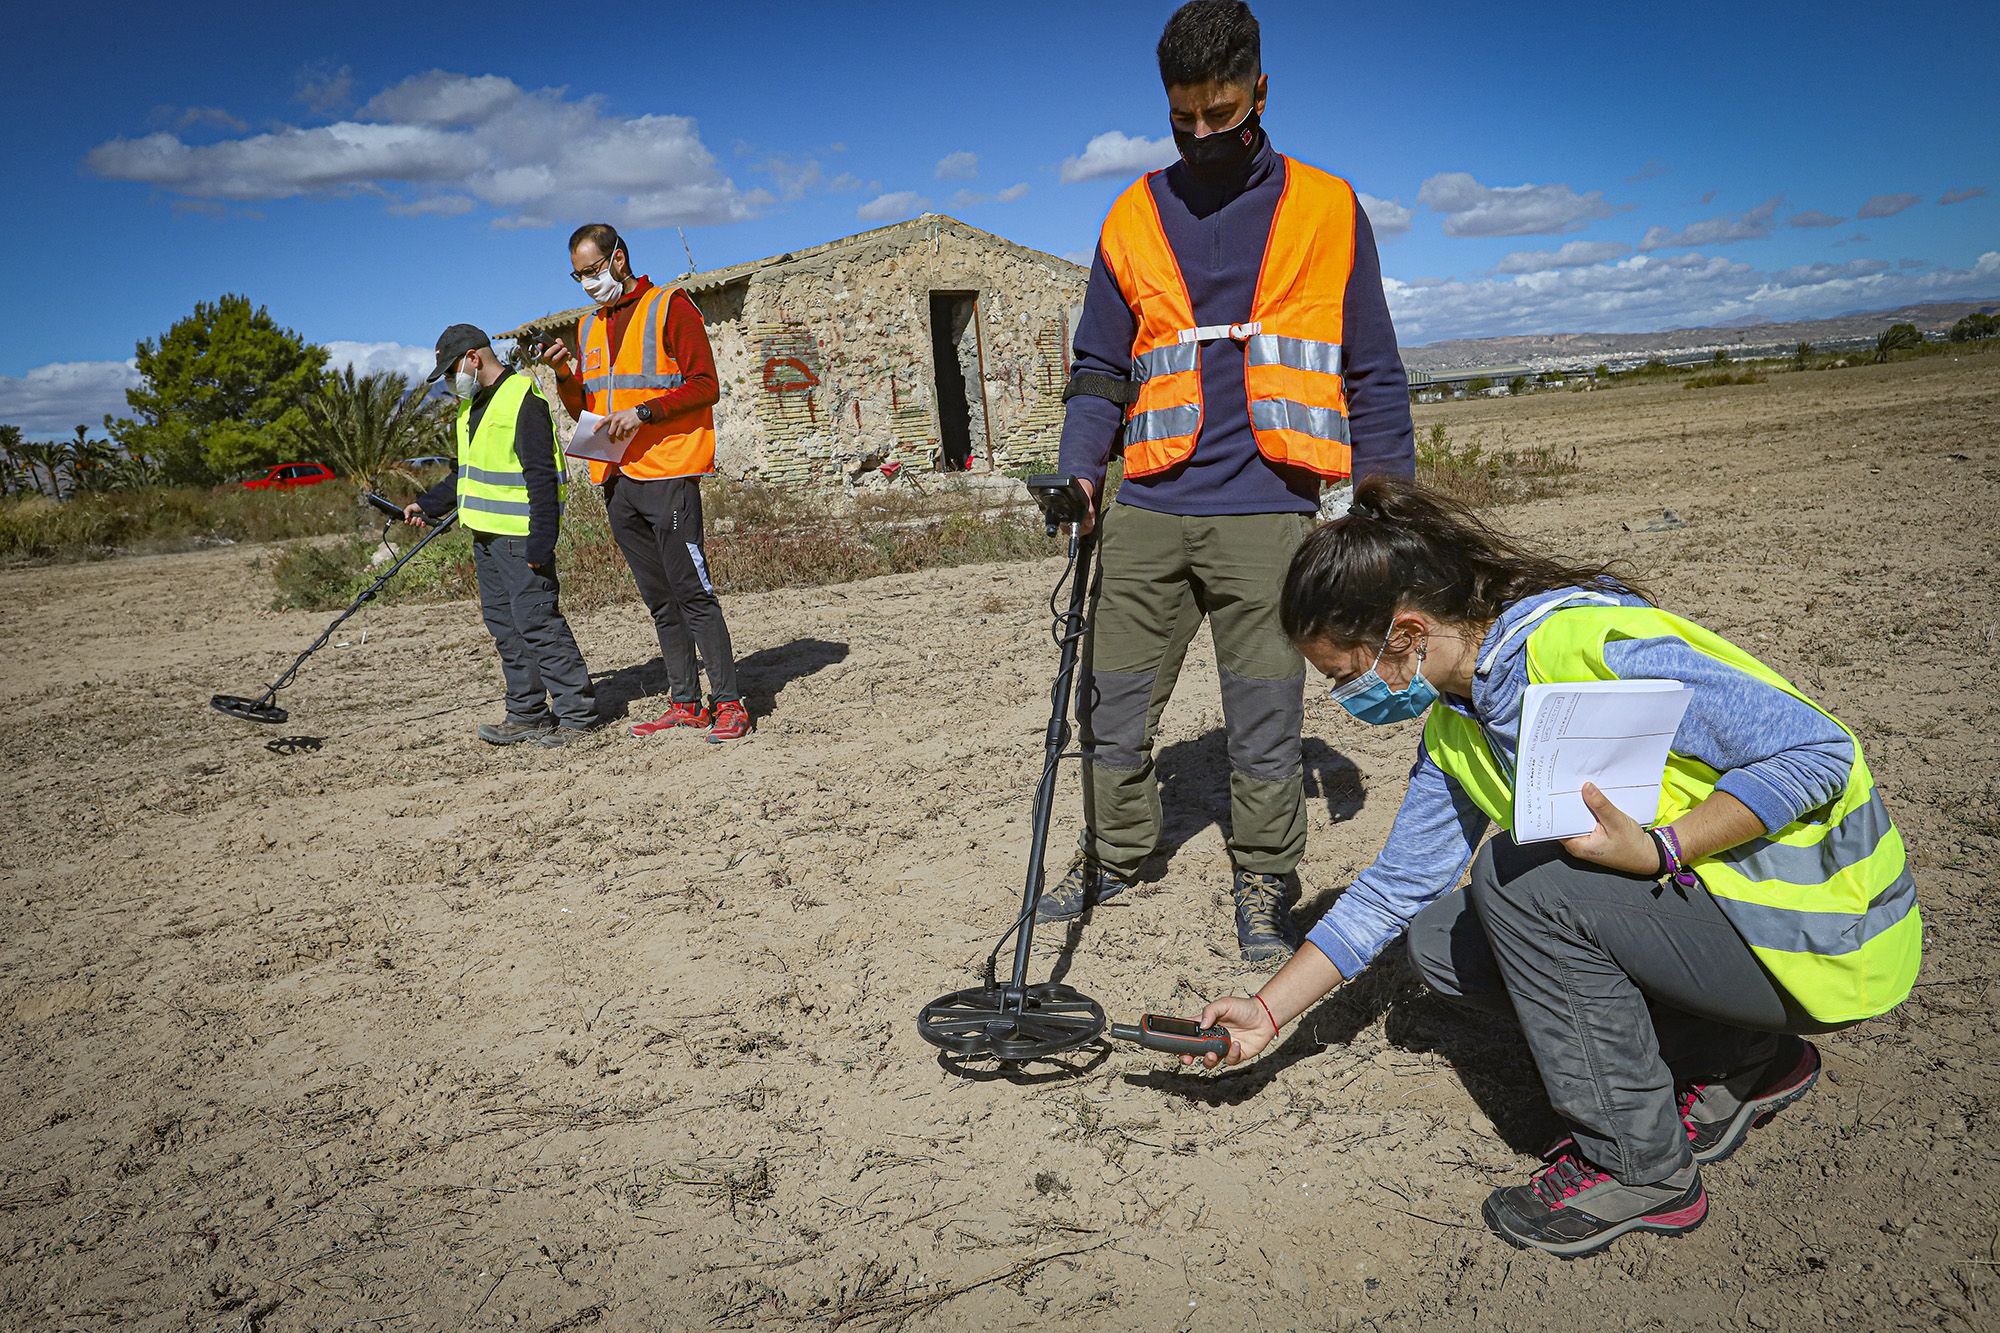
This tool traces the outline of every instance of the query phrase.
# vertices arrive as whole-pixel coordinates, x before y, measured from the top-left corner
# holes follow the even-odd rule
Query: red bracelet
[[[1271,1024],[1274,1036],[1279,1035],[1281,1028],[1268,1006],[1260,994],[1253,996],[1264,1010],[1268,1020]]]

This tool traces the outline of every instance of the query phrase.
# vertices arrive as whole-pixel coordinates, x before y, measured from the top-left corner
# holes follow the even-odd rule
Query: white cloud
[[[1401,340],[1411,345],[1440,339],[1567,331],[1615,332],[1708,325],[1746,318],[1777,320],[1818,317],[1856,309],[1884,308],[1913,302],[1971,299],[2000,292],[2000,251],[1988,251],[1971,268],[1915,272],[1892,270],[1880,260],[1804,265],[1769,273],[1742,262],[1694,253],[1671,256],[1640,254],[1616,263],[1472,281],[1451,280],[1424,285],[1387,278],[1385,288]]]
[[[88,153],[85,164],[104,178],[142,182],[185,197],[236,201],[364,194],[382,194],[392,207],[440,193],[457,193],[497,210],[499,226],[548,225],[553,218],[589,217],[637,228],[736,221],[752,216],[772,198],[767,192],[741,190],[718,170],[691,117],[652,115],[623,118],[606,115],[600,97],[567,98],[561,89],[525,90],[506,78],[431,71],[380,92],[349,119],[318,127],[282,126],[267,133],[194,146],[169,133],[110,140]]]
[[[1171,138],[1152,139],[1130,136],[1115,130],[1096,135],[1088,142],[1080,155],[1065,159],[1058,170],[1061,183],[1073,183],[1108,177],[1135,177],[1167,165],[1179,156]]]
[[[1857,219],[1864,220],[1889,217],[1906,210],[1921,201],[1919,196],[1911,192],[1875,195],[1861,205],[1856,214]]]
[[[1477,237],[1554,234],[1579,230],[1589,221],[1610,216],[1615,211],[1599,190],[1580,195],[1564,184],[1487,187],[1468,173],[1435,174],[1424,182],[1418,191],[1418,202],[1446,215],[1444,233],[1457,237]]]
[[[1381,199],[1357,190],[1357,197],[1377,237],[1407,234],[1413,227],[1415,211],[1397,201]]]
[[[414,383],[421,383],[436,362],[435,349],[417,347],[393,342],[366,342],[335,340],[323,344],[328,354],[327,369],[335,373],[351,365],[358,377],[382,371],[400,372]]]
[[[1626,183],[1639,183],[1653,179],[1666,174],[1667,168],[1656,158],[1649,158],[1645,164],[1634,174],[1626,178]]]
[[[1775,212],[1783,201],[1779,195],[1740,215],[1727,215],[1698,222],[1677,230],[1661,226],[1653,226],[1643,236],[1638,247],[1641,251],[1727,244],[1768,237]]]
[[[1954,189],[1941,196],[1937,202],[1941,205],[1952,205],[1973,199],[1987,196],[1988,190],[1984,187],[1974,187]]]
[[[386,211],[395,216],[461,216],[476,209],[475,201],[463,195],[446,194],[423,197],[403,203],[391,204]]]
[[[863,187],[863,182],[851,172],[842,172],[830,180],[827,185],[828,190],[838,193],[847,193],[859,190]]]
[[[1846,221],[1846,217],[1829,215],[1819,210],[1806,210],[1787,218],[1788,225],[1794,228],[1828,228],[1840,225]]]
[[[295,98],[316,115],[325,115],[348,106],[352,100],[354,80],[351,69],[345,65],[337,68],[322,65],[300,72]]]
[[[1507,254],[1496,267],[1496,272],[1510,274],[1532,273],[1601,263],[1623,257],[1631,252],[1631,246],[1621,242],[1599,241],[1571,241],[1552,251],[1520,251]]]
[[[898,220],[918,214],[929,207],[930,200],[913,191],[900,191],[880,195],[856,208],[856,215],[859,220],[885,222]]]
[[[205,126],[213,126],[236,133],[242,133],[248,129],[248,125],[224,109],[217,107],[188,107],[180,113],[175,122],[177,128],[183,130]]]
[[[816,159],[797,161],[781,155],[776,155],[760,163],[752,169],[769,176],[777,187],[777,197],[787,202],[795,202],[823,183],[823,168]]]
[[[0,422],[19,426],[28,437],[45,438],[70,435],[76,425],[85,423],[97,434],[104,415],[123,415],[129,410],[123,392],[140,384],[135,360],[55,362],[31,369],[22,377],[0,376]]]
[[[960,150],[948,154],[937,162],[935,169],[936,178],[942,180],[974,180],[978,174],[978,155],[969,151]]]
[[[966,209],[995,202],[1004,203],[1013,203],[1026,196],[1030,188],[1027,183],[1020,183],[995,193],[958,189],[948,201],[948,206],[955,209]]]

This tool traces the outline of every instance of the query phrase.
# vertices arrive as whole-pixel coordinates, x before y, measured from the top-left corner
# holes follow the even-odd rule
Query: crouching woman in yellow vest
[[[1750,1129],[1805,1093],[1819,1074],[1819,1054],[1800,1034],[1828,1032],[1888,1011],[1908,996],[1918,970],[1922,928],[1902,839],[1881,801],[1855,735],[1770,668],[1724,638],[1654,605],[1606,567],[1570,564],[1519,546],[1458,505],[1412,482],[1377,475],[1359,487],[1349,515],[1312,533],[1291,563],[1281,601],[1282,628],[1361,722],[1424,721],[1408,791],[1383,850],[1310,932],[1309,943],[1256,995],[1212,1002],[1201,1019],[1230,1029],[1229,1064],[1254,1057],[1289,1023],[1404,933],[1418,973],[1445,997],[1516,1015],[1554,1108],[1572,1129],[1527,1183],[1497,1190],[1483,1206],[1486,1222],[1510,1242],[1566,1255],[1588,1253],[1635,1229],[1679,1234],[1700,1223],[1709,1207],[1699,1169],[1732,1153]],[[1522,845],[1513,838],[1513,783],[1524,695],[1531,683],[1671,678],[1692,687],[1690,706],[1671,744],[1654,828],[1642,827],[1587,783],[1582,793],[1598,825],[1581,837]]]

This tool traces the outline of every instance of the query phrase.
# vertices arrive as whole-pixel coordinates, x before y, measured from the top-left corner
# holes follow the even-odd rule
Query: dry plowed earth
[[[1993,872],[2000,835],[1994,732],[2000,355],[1803,375],[1696,393],[1669,386],[1427,408],[1460,439],[1576,445],[1583,468],[1561,495],[1501,511],[1533,538],[1638,560],[1673,606],[1749,646],[1857,728],[1909,842],[1929,929],[1925,974],[1901,1011],[1828,1040],[1821,1086],[1710,1172],[1711,1220],[1687,1238],[1636,1237],[1574,1265],[1509,1250],[1477,1221],[1484,1193],[1523,1176],[1553,1124],[1517,1037],[1424,995],[1395,951],[1305,1019],[1269,1059],[1228,1077],[1184,1077],[1129,1049],[1015,1081],[950,1076],[914,1031],[921,1002],[964,984],[1015,908],[1052,655],[1044,630],[1054,560],[730,599],[728,611],[760,727],[738,745],[611,733],[561,751],[480,746],[471,728],[500,714],[497,663],[469,604],[365,612],[302,675],[275,732],[212,714],[210,692],[252,692],[319,629],[324,616],[265,611],[271,589],[245,549],[0,573],[5,868],[0,877],[0,1324],[44,1329],[817,1328],[1796,1328],[1994,1328],[2000,1295]],[[1078,930],[1046,932],[1036,959],[1126,1018],[1257,984],[1235,955],[1224,891],[1227,761],[1207,640],[1198,641],[1161,739],[1171,854],[1160,877]],[[1308,717],[1308,906],[1322,908],[1378,847],[1398,803],[1415,731],[1355,725],[1315,693]],[[631,601],[576,620],[605,698],[636,720],[665,703],[646,619]],[[1075,837],[1074,777],[1066,777],[1056,842]]]

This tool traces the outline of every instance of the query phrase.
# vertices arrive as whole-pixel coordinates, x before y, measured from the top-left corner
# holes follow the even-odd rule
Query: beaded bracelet
[[[1677,886],[1686,889],[1698,888],[1700,881],[1696,874],[1686,866],[1677,833],[1669,826],[1660,826],[1650,830],[1662,857],[1663,877],[1669,879]]]

